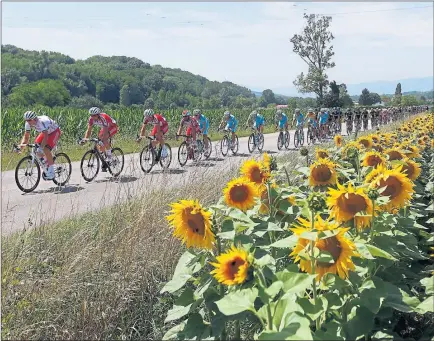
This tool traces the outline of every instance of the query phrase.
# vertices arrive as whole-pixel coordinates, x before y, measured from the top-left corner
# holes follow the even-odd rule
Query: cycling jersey
[[[48,117],[48,116],[43,115],[41,116],[37,116],[36,123],[34,127],[37,132],[43,132],[47,131],[48,134],[50,134],[57,130],[59,127],[57,123],[53,120]],[[30,123],[26,122],[25,121],[25,130],[30,132],[31,128]]]
[[[149,117],[144,117],[144,119],[143,124],[147,124],[158,125],[161,127],[162,127],[168,124],[168,123],[164,117],[165,116],[163,116],[159,114],[155,114]]]
[[[320,125],[323,125],[327,123],[328,119],[328,112],[324,112],[320,117],[319,122]]]
[[[295,117],[297,121],[297,126],[299,126],[303,124],[304,122],[304,116],[301,112],[300,114],[295,116]]]
[[[317,121],[314,119],[310,117],[308,121],[309,124],[316,128],[317,126]]]
[[[282,117],[281,118],[278,122],[280,130],[281,129],[282,129],[287,126],[287,123],[288,119],[286,115],[287,114],[282,113]]]
[[[255,123],[254,126],[255,128],[259,128],[262,124],[263,126],[265,121],[263,116],[258,114],[259,115],[256,115]]]
[[[115,125],[116,125],[116,121],[106,113],[100,113],[100,114],[92,116],[90,116],[88,123],[91,126],[95,125],[101,127],[111,127]]]
[[[203,134],[206,135],[208,133],[209,127],[209,121],[204,115],[200,114],[199,119],[196,119],[198,122],[201,130],[203,130]]]
[[[196,133],[200,133],[200,127],[198,122],[194,117],[188,116],[184,116],[181,120],[181,127],[183,126],[187,126],[186,135],[191,135],[192,133],[192,129],[194,129]]]
[[[234,115],[231,114],[228,121],[226,121],[226,130],[231,129],[235,134],[238,123],[239,122],[235,119]]]

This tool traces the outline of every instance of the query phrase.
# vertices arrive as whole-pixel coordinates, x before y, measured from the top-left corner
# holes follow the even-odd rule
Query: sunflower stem
[[[284,169],[286,176],[288,184],[288,186],[291,186],[290,178],[286,168],[285,166]]]
[[[371,242],[373,239],[375,223],[375,200],[372,200],[373,210],[371,223],[370,238]]]
[[[271,192],[270,183],[266,182],[268,196],[269,212],[270,217],[272,217],[274,212],[273,211],[271,195]],[[269,231],[270,242],[273,243],[274,243],[275,240],[273,231]],[[276,249],[274,248],[272,248],[272,257],[275,258],[276,256]]]
[[[271,307],[269,303],[267,305],[267,330],[273,330],[272,317]],[[264,287],[265,290],[267,288],[266,283],[265,277],[262,271],[263,270],[258,270],[259,277],[263,287]]]
[[[227,335],[226,332],[226,324],[224,321],[223,329],[220,336],[220,340],[226,340]],[[220,255],[222,250],[221,245],[221,239],[217,236],[216,235],[217,243],[217,251],[218,255]],[[219,286],[219,290],[220,296],[224,297],[224,292],[225,290],[223,285],[221,283]]]
[[[235,333],[234,340],[241,340],[240,322],[239,320],[238,320],[236,320],[235,323]]]
[[[311,263],[312,273],[314,276],[316,272],[315,269],[315,260],[314,256],[315,242],[311,240]],[[317,294],[316,279],[316,275],[313,279],[313,284],[312,282],[313,288],[313,295],[315,307],[317,304]],[[311,214],[311,229],[314,230],[314,221],[315,213],[312,209]],[[320,322],[318,318],[315,319],[316,330],[320,330]]]

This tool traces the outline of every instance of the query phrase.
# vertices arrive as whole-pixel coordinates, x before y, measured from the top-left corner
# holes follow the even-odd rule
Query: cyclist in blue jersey
[[[326,131],[327,127],[329,113],[328,115],[328,112],[323,108],[322,107],[321,112],[319,119],[319,128],[325,131]]]
[[[263,133],[263,129],[265,122],[264,117],[255,110],[251,112],[248,118],[246,125],[249,126],[250,126],[260,132]]]
[[[279,127],[280,130],[285,129],[285,131],[288,131],[288,119],[286,114],[281,111],[283,110],[278,110],[276,113],[276,124],[275,128]]]
[[[218,129],[220,130],[222,126],[226,123],[225,131],[226,130],[232,131],[231,132],[231,141],[232,147],[235,142],[235,135],[238,124],[238,122],[235,117],[235,116],[230,113],[229,111],[225,111],[224,114],[223,118],[220,124]]]
[[[296,120],[297,122],[297,129],[299,126],[303,126],[305,121],[304,116],[301,112],[300,109],[295,109],[295,115],[293,117],[292,125],[293,127]]]
[[[205,148],[208,148],[208,139],[206,138],[208,133],[209,127],[209,120],[202,114],[200,109],[195,109],[193,112],[194,116],[196,120],[199,124],[200,129],[203,136],[203,137]]]

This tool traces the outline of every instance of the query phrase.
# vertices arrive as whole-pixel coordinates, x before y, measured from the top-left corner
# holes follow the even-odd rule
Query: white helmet
[[[153,109],[146,109],[144,112],[144,116],[146,117],[150,117],[154,115],[154,113]]]
[[[224,116],[229,116],[232,114],[228,111],[225,111],[224,114]]]
[[[97,107],[93,107],[89,109],[89,111],[90,115],[97,115],[101,113],[101,110]]]
[[[28,111],[24,113],[24,120],[32,120],[36,118],[37,116],[37,114],[33,111]]]

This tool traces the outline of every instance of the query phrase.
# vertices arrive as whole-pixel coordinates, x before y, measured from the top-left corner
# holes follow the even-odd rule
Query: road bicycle
[[[311,125],[313,124],[308,124],[307,137],[306,135],[308,145],[312,145],[315,144],[317,137],[318,133],[318,129],[313,126]]]
[[[48,167],[46,163],[45,156],[41,158],[38,157],[36,152],[39,147],[39,144],[27,144],[30,153],[19,161],[15,170],[15,181],[19,189],[25,193],[29,193],[35,190],[40,182],[41,174],[41,168],[42,170],[42,178],[47,181],[45,173],[48,171]],[[51,180],[58,186],[65,186],[69,181],[72,171],[72,167],[70,159],[65,153],[57,152],[58,148],[57,145],[52,152],[54,161],[55,177]],[[21,150],[15,143],[13,146],[15,152],[20,152]],[[24,166],[24,170],[20,167]],[[26,185],[30,182],[30,186]]]
[[[110,173],[113,177],[118,177],[122,171],[124,166],[124,154],[122,150],[117,147],[112,149],[112,157],[110,162],[106,161],[107,157],[106,152],[101,152],[97,146],[103,146],[102,140],[98,138],[92,138],[87,141],[94,143],[93,147],[84,154],[81,160],[80,167],[81,173],[86,182],[90,182],[94,180],[98,173],[100,168],[100,162],[104,168],[107,168]],[[83,140],[79,140],[78,143],[83,145]],[[111,138],[110,141],[111,144]]]
[[[199,140],[202,142],[203,148],[202,152],[205,159],[208,159],[210,156],[212,152],[212,143],[209,137],[208,136],[204,137],[202,133],[198,133],[199,135],[198,141]],[[205,144],[205,139],[208,142],[206,143]],[[207,148],[206,146],[207,143]]]
[[[238,152],[239,146],[239,142],[238,137],[235,133],[235,141],[236,142],[232,143],[232,137],[229,135],[230,131],[225,129],[224,130],[224,135],[221,141],[221,152],[223,156],[227,155],[229,150],[229,148],[234,156]],[[220,132],[220,129],[216,130]]]
[[[355,133],[357,137],[358,132],[360,132],[362,124],[361,122],[361,118],[357,119],[356,117],[355,124]]]
[[[369,120],[368,118],[364,118],[363,121],[363,130],[366,131],[368,130],[368,124]]]
[[[261,152],[264,146],[264,137],[262,133],[257,130],[258,129],[251,127],[252,131],[253,131],[249,137],[248,142],[248,149],[251,154],[257,147],[259,152]]]
[[[284,146],[286,148],[284,149],[289,149],[290,141],[290,135],[289,131],[285,129],[285,131],[284,131],[281,129],[278,136],[277,144],[278,150],[282,150]]]
[[[304,137],[303,124],[302,126],[301,124],[297,126],[294,135],[294,144],[295,148],[297,148],[304,145]]]
[[[191,135],[185,135],[181,134],[176,136],[184,137],[184,140],[181,144],[178,150],[178,159],[179,163],[182,167],[186,164],[188,160],[192,160],[196,162],[200,161],[203,154],[204,145],[201,139],[197,139],[196,144],[196,150],[194,147],[194,143]]]
[[[346,132],[348,136],[351,135],[353,128],[353,123],[352,119],[346,119]]]
[[[159,144],[158,148],[153,147],[152,143],[155,139],[155,137],[145,136],[149,140],[149,144],[145,145],[141,151],[139,156],[139,160],[141,168],[143,172],[148,173],[152,170],[153,166],[159,162],[163,170],[168,169],[171,163],[172,157],[172,153],[170,145],[164,142],[164,147],[166,152],[164,156],[161,155],[163,150]],[[136,141],[140,141],[141,137],[137,135]]]

